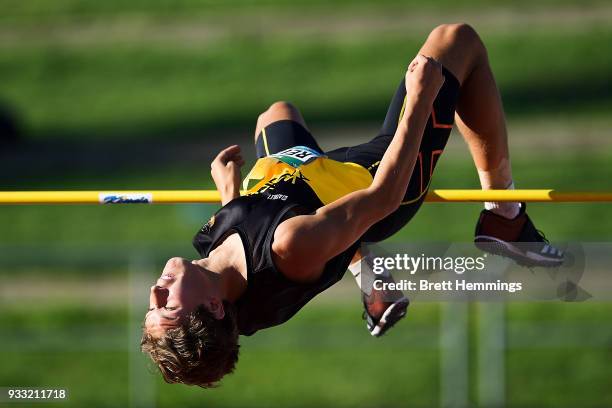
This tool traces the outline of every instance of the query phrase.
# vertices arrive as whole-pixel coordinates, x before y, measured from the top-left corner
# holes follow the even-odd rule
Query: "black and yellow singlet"
[[[250,335],[261,329],[284,323],[302,308],[309,300],[341,279],[358,247],[358,242],[328,262],[319,280],[308,284],[294,282],[286,278],[275,266],[272,260],[271,249],[275,229],[283,221],[298,214],[312,213],[318,208],[353,189],[372,181],[370,174],[360,166],[336,162],[321,156],[315,156],[302,163],[288,164],[289,160],[285,158],[272,157],[260,159],[250,174],[250,179],[263,175],[246,195],[235,199],[219,210],[213,217],[196,235],[193,244],[202,257],[207,257],[211,250],[230,234],[235,232],[239,234],[246,254],[248,283],[246,291],[236,303],[240,334]],[[301,154],[309,151],[297,147],[292,151]],[[333,188],[328,188],[324,181],[328,181]],[[324,245],[325,237],[321,237],[321,244]]]

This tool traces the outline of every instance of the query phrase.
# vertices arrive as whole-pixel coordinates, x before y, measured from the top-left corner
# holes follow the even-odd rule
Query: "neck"
[[[240,244],[240,251],[238,251],[235,244],[226,239],[223,243],[212,251],[207,258],[200,259],[192,262],[202,267],[219,288],[220,293],[224,300],[233,302],[239,298],[246,289],[247,279],[246,263],[241,242]]]

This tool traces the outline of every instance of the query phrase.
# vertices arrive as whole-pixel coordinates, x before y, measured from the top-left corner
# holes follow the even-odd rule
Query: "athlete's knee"
[[[479,39],[479,35],[473,27],[466,23],[445,23],[447,24],[442,24],[436,27],[431,31],[430,36],[435,36],[443,38],[447,40],[455,41],[459,41],[461,40],[469,42],[475,41]]]
[[[292,103],[285,101],[277,101],[273,103],[272,103],[268,109],[267,111],[279,112],[284,113],[293,113],[298,111],[298,110]]]
[[[468,24],[464,23],[455,23],[451,24],[442,24],[433,29],[430,34],[430,38],[436,41],[441,41],[448,45],[459,47],[466,50],[466,51],[477,52],[484,50],[484,45],[480,37],[474,28]]]
[[[304,121],[298,109],[292,104],[286,101],[276,101],[269,106],[267,110],[260,114],[257,121],[255,136],[255,140],[256,140],[262,129],[274,122],[282,120],[292,120],[305,126]]]
[[[299,115],[299,111],[294,105],[289,102],[285,101],[276,101],[269,106],[266,111],[262,112],[259,116],[259,121],[272,120],[279,118],[289,118],[294,117]]]

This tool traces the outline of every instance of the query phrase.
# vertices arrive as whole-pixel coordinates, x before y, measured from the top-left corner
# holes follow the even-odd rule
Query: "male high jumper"
[[[348,267],[355,275],[370,262],[364,244],[384,240],[399,230],[413,217],[424,200],[435,167],[455,122],[469,147],[483,189],[513,189],[513,185],[503,107],[483,43],[475,31],[467,24],[447,24],[435,28],[411,63],[392,100],[379,134],[367,143],[324,152],[313,138],[297,108],[286,102],[276,102],[258,117],[255,142],[258,160],[244,182],[256,181],[245,196],[240,197],[240,168],[244,163],[237,145],[221,151],[211,165],[211,173],[222,200],[222,207],[196,235],[193,244],[202,258],[191,261],[173,257],[167,263],[150,296],[150,308],[145,318],[142,348],[157,363],[166,382],[212,387],[235,367],[239,355],[238,337],[286,322],[310,300],[340,280]],[[497,252],[528,265],[553,266],[563,263],[563,254],[547,242],[527,216],[525,203],[487,202],[477,223],[475,242],[496,243]],[[377,337],[404,316],[409,302],[401,293],[362,288],[368,329]],[[391,282],[390,274],[381,278]],[[527,249],[521,242],[531,243]]]

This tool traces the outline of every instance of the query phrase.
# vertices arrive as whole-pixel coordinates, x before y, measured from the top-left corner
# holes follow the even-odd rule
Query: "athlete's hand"
[[[426,103],[429,109],[434,101],[444,82],[444,77],[442,71],[442,65],[431,57],[427,57],[419,54],[413,60],[410,64],[406,73],[405,79],[405,83],[407,95],[407,103],[411,102],[414,106],[419,102]]]
[[[211,175],[218,190],[221,195],[222,205],[239,196],[241,177],[240,169],[244,164],[244,160],[241,155],[241,150],[239,145],[232,145],[222,150],[215,158],[211,164]]]

